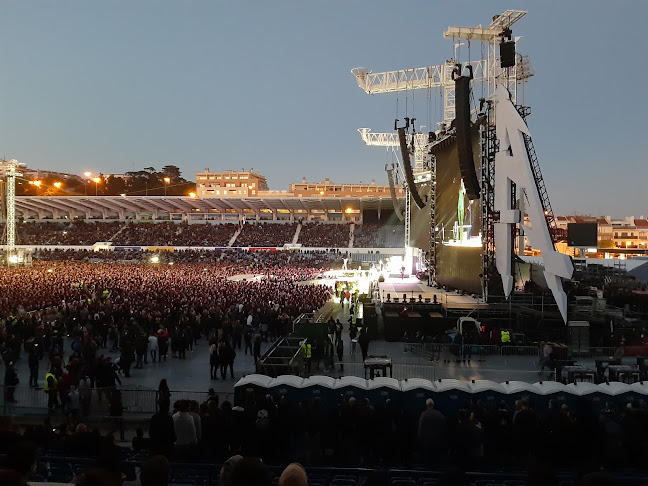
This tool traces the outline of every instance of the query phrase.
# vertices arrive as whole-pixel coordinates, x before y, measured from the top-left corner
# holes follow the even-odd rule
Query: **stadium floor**
[[[398,379],[417,376],[430,379],[489,380],[500,382],[515,380],[533,383],[543,379],[549,379],[548,373],[539,376],[538,356],[492,356],[484,357],[474,356],[470,363],[456,363],[453,356],[446,356],[454,361],[443,363],[443,355],[440,361],[430,361],[430,359],[408,351],[404,343],[376,340],[369,343],[369,355],[388,355],[394,363],[394,377]],[[209,375],[209,363],[206,340],[201,340],[192,352],[187,352],[186,361],[169,357],[167,362],[150,362],[142,369],[131,368],[131,378],[120,377],[124,385],[137,385],[157,390],[160,379],[167,378],[170,390],[183,391],[206,391],[211,388],[220,393],[231,392],[236,381],[246,374],[255,373],[255,368],[252,357],[243,353],[243,349],[238,350],[234,365],[235,381],[229,377],[225,380],[210,380]],[[323,362],[318,365],[313,363],[312,375],[324,374],[336,377],[346,374],[365,375],[359,348],[354,356],[350,356],[348,328],[348,306],[337,304],[333,315],[346,325],[343,334],[345,346],[344,353],[344,372],[339,372],[339,363],[336,358],[334,369],[326,373]],[[18,363],[17,369],[22,383],[28,382],[29,372],[24,354]],[[46,357],[41,363],[39,378],[41,385],[46,371]],[[117,358],[118,352],[106,352],[105,355]],[[272,344],[263,342],[262,353]],[[583,364],[593,365],[593,360],[581,360]]]

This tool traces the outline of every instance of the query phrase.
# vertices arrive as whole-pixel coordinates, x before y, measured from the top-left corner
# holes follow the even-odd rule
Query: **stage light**
[[[159,256],[153,256],[150,258],[150,262],[153,263],[159,263],[160,259],[159,260]]]

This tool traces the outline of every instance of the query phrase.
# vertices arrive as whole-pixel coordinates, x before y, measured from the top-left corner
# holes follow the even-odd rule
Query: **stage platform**
[[[424,303],[429,298],[431,303],[436,295],[437,302],[447,309],[487,309],[488,305],[477,296],[455,292],[448,292],[442,289],[431,287],[414,277],[406,277],[402,279],[399,277],[389,277],[379,284],[381,302],[387,302],[387,296],[390,296],[392,303],[396,297],[402,303],[404,294],[409,299],[414,298],[418,303],[420,295]]]

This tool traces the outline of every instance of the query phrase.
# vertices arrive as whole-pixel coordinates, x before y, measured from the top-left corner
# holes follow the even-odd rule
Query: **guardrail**
[[[127,386],[112,388],[96,388],[91,390],[89,405],[85,416],[94,417],[110,416],[110,410],[109,395],[115,389],[120,392],[124,414],[131,415],[143,414],[152,415],[158,411],[158,391],[140,386]],[[21,414],[27,415],[48,413],[48,394],[42,389],[36,389],[24,386],[13,387],[13,393],[9,387],[0,384],[0,409],[4,415]],[[194,400],[201,403],[207,400],[210,396],[209,392],[189,391],[171,391],[170,404],[180,400]],[[218,397],[219,403],[226,399],[229,393],[214,393]],[[83,415],[84,409],[82,404],[81,414]],[[14,402],[10,400],[13,395]]]
[[[542,351],[539,346],[501,345],[467,344],[463,345],[447,343],[405,343],[405,350],[435,360],[453,359],[465,355],[472,355],[473,359],[495,356],[528,356],[539,357]],[[612,347],[594,347],[578,348],[566,346],[553,347],[554,358],[565,359],[569,357],[578,358],[606,358],[614,355],[618,348]],[[624,357],[643,356],[648,356],[648,345],[643,346],[624,346]]]
[[[433,381],[436,379],[436,369],[433,365],[427,364],[414,363],[392,362],[391,376],[389,370],[384,375],[399,380],[404,380],[410,378],[421,378]],[[354,376],[362,378],[370,378],[370,373],[365,367],[364,362],[337,362],[335,367],[343,366],[343,375],[348,376]]]

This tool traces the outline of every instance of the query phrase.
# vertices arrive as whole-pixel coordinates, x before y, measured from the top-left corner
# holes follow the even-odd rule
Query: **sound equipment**
[[[470,85],[471,77],[465,76],[457,76],[455,80],[455,123],[459,163],[463,182],[466,190],[466,194],[469,200],[474,200],[480,198],[480,188],[474,161],[473,155],[471,134],[470,101]]]
[[[419,194],[415,184],[412,169],[405,133],[405,128],[397,128],[398,133],[405,175],[410,194],[419,208],[422,209],[426,206]]]
[[[511,40],[503,42],[500,43],[500,60],[501,68],[506,68],[515,66],[516,62],[516,51],[515,42]]]

